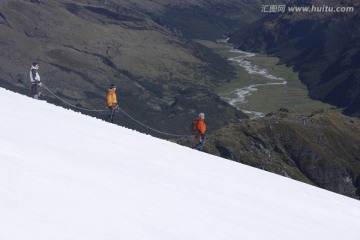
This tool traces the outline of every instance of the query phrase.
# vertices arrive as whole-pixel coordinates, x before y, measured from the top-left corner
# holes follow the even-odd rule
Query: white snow
[[[0,240],[164,240],[189,240],[292,239],[360,240],[360,202],[356,200],[273,174],[203,153],[121,127],[40,101],[35,100],[0,88]]]

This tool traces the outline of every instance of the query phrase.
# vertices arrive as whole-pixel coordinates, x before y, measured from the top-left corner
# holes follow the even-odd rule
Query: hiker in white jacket
[[[36,99],[39,99],[42,93],[41,92],[41,88],[42,84],[40,78],[39,71],[38,73],[39,65],[37,62],[34,62],[31,67],[30,73],[31,89],[31,96]]]

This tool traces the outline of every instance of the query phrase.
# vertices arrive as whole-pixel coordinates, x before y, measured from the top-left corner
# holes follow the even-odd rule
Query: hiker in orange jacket
[[[110,114],[106,119],[108,122],[110,119],[110,122],[114,123],[114,119],[116,111],[118,107],[116,91],[116,87],[115,84],[111,84],[110,88],[108,89],[107,98],[107,105],[110,112]]]
[[[205,115],[204,113],[200,113],[198,118],[197,119],[197,129],[196,138],[198,138],[198,143],[195,147],[197,150],[202,151],[203,148],[205,144],[205,143],[206,125],[204,121],[205,117]]]

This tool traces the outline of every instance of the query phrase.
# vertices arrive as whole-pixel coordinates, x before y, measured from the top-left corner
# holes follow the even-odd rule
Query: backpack
[[[198,131],[198,126],[197,128],[198,122],[197,118],[196,120],[193,120],[191,126],[191,130],[192,134],[196,134]]]

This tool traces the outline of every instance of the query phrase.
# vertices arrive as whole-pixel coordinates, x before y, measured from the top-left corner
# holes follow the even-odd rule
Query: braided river
[[[299,112],[310,112],[325,109],[329,109],[333,106],[309,98],[307,88],[300,80],[297,73],[291,68],[279,63],[279,59],[275,57],[262,55],[254,53],[246,52],[237,49],[225,42],[210,43],[201,41],[201,44],[205,45],[221,56],[227,59],[235,68],[236,75],[232,81],[217,89],[216,92],[222,99],[245,113],[251,118],[261,117],[271,112],[284,108]]]

